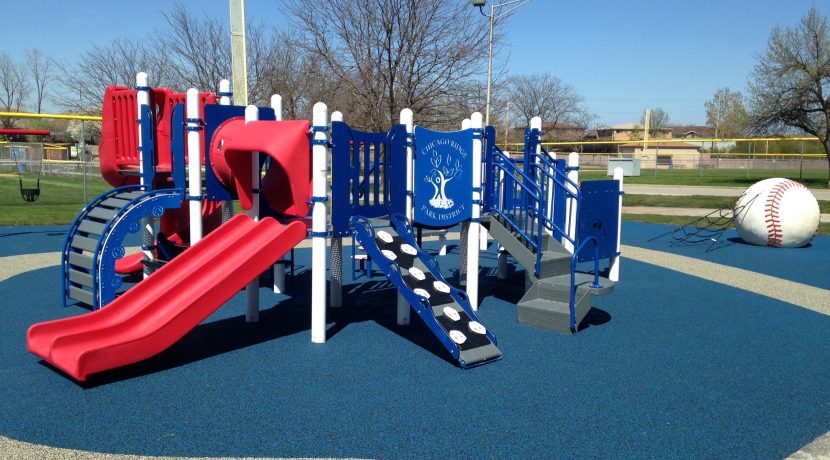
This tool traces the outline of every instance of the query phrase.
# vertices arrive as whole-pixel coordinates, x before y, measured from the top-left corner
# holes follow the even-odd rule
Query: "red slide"
[[[81,316],[34,324],[27,332],[28,350],[79,381],[84,381],[91,374],[138,362],[158,354],[176,342],[242,289],[247,284],[305,238],[307,231],[303,222],[293,222],[285,226],[270,217],[255,223],[250,217],[240,214],[230,220],[104,308]]]

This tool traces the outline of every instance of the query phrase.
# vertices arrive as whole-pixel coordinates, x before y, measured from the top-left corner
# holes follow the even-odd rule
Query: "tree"
[[[38,114],[42,113],[42,105],[46,95],[46,86],[56,79],[52,73],[53,63],[50,59],[44,57],[39,49],[35,48],[27,51],[27,62],[32,82],[34,83],[35,107]]]
[[[136,73],[143,71],[147,73],[152,86],[171,86],[175,79],[172,70],[172,62],[167,54],[150,43],[141,43],[124,40],[116,40],[107,46],[93,45],[92,49],[81,54],[78,62],[65,62],[56,64],[64,78],[61,82],[63,87],[56,99],[57,103],[62,109],[85,113],[100,113],[103,95],[106,87],[110,85],[135,86]]]
[[[21,109],[29,91],[24,71],[12,61],[8,54],[2,53],[0,56],[0,109],[7,112],[19,112]],[[14,128],[15,118],[2,117],[0,120],[0,125],[4,128]]]
[[[366,129],[385,130],[398,120],[400,110],[406,107],[413,109],[420,123],[431,124],[451,115],[452,109],[449,104],[456,83],[483,72],[485,61],[483,54],[487,36],[486,21],[470,20],[471,9],[467,1],[417,0],[356,0],[344,2],[322,2],[310,0],[283,0],[284,7],[291,15],[299,36],[298,44],[320,63],[322,71],[330,74],[339,82],[338,86],[355,98],[348,115],[349,122]]]
[[[578,125],[591,117],[582,106],[584,98],[578,94],[575,88],[549,73],[522,75],[514,76],[510,81],[510,103],[523,122],[528,125],[532,117],[539,116],[543,121],[553,123],[557,125],[566,124]]]
[[[732,91],[728,88],[720,88],[715,93],[712,98],[704,103],[706,111],[707,120],[706,124],[715,128],[715,137],[736,137],[746,134],[749,122],[749,116],[744,104],[744,97],[740,91]]]
[[[101,132],[101,122],[95,121],[91,121],[71,120],[68,124],[66,131],[73,141],[80,142],[81,138],[82,126],[83,128],[83,136],[85,143],[96,143],[100,140]]]
[[[655,138],[658,131],[667,128],[669,123],[670,118],[668,112],[659,107],[651,110],[651,115],[649,121],[649,135]],[[641,125],[645,126],[645,112],[640,121]]]
[[[755,131],[766,132],[784,127],[796,128],[815,136],[821,141],[824,152],[828,157],[828,171],[830,171],[830,94],[830,36],[827,18],[821,15],[816,7],[812,7],[795,27],[783,29],[776,26],[771,33],[765,53],[759,57],[749,82],[751,122]]]

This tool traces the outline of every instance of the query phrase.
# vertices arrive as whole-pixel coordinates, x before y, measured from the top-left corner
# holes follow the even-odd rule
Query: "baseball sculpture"
[[[739,198],[733,210],[733,218],[736,229],[742,239],[750,244],[778,247],[801,247],[807,245],[813,238],[818,228],[820,213],[818,204],[812,193],[802,183],[782,178],[770,178],[758,182],[749,187]]]

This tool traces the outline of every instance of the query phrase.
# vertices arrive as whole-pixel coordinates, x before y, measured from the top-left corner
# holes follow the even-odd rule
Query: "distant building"
[[[677,126],[671,126],[672,134],[672,138],[679,139],[690,139],[709,138],[713,138],[715,134],[715,129],[711,127],[703,125],[681,125]]]
[[[700,166],[702,160],[705,164],[710,158],[710,153],[702,153],[699,146],[691,143],[679,142],[667,142],[663,143],[651,143],[644,149],[642,143],[629,143],[619,145],[619,156],[625,158],[635,158],[640,159],[641,168],[681,169],[696,168]]]
[[[630,123],[625,123],[597,129],[597,138],[600,140],[623,141],[636,140],[643,139],[643,126],[632,122]],[[652,127],[650,139],[672,139],[672,128],[665,128],[653,129]]]

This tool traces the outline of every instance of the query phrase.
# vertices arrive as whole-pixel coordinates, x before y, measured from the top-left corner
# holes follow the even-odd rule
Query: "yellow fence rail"
[[[62,114],[38,114],[30,113],[8,112],[0,112],[0,117],[17,118],[42,119],[62,119],[73,120],[96,121],[101,121],[103,117],[97,116]]]

